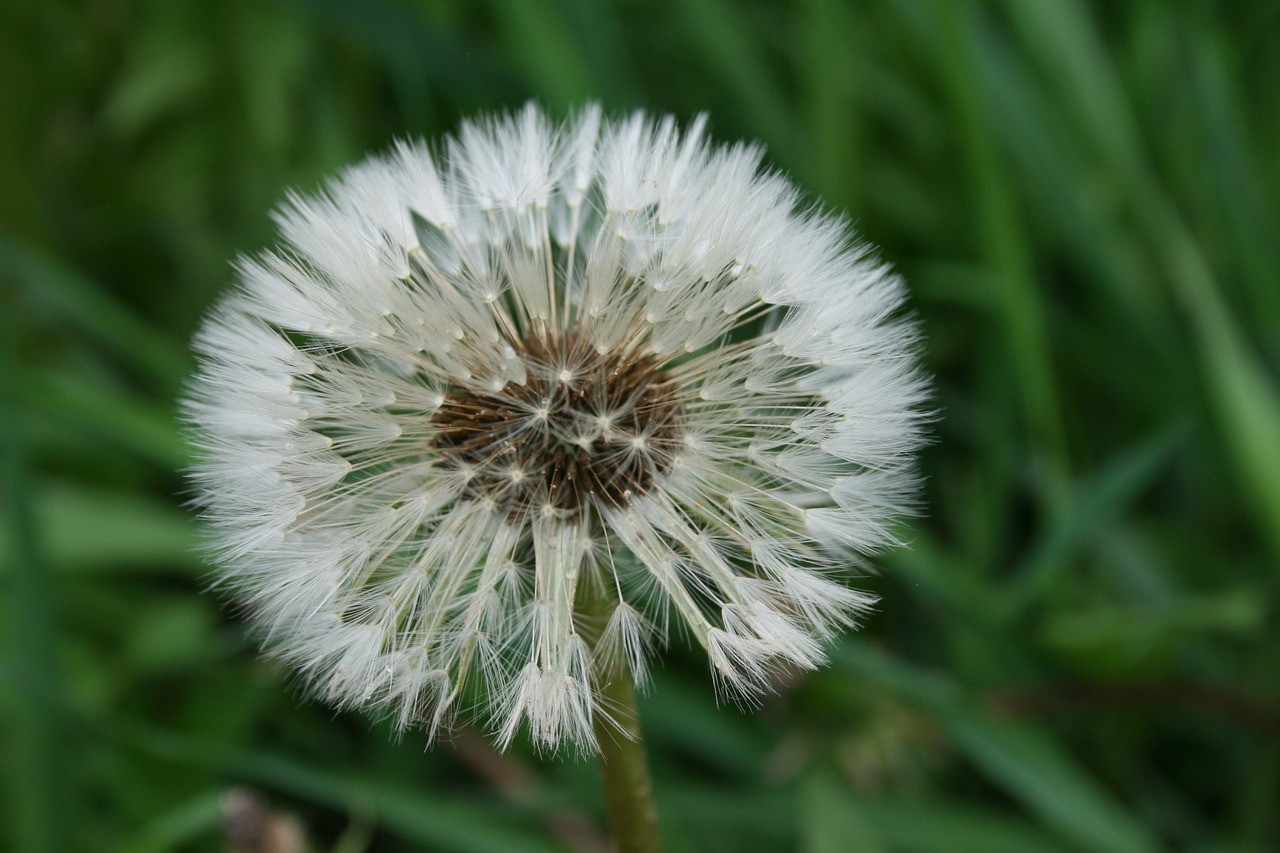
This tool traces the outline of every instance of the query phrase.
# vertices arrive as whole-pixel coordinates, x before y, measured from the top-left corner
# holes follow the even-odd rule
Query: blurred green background
[[[643,703],[667,843],[672,851],[953,852],[1275,851],[1280,845],[1280,3],[1145,0],[685,2],[296,0],[8,2],[0,13],[0,450],[4,451],[0,554],[0,707],[4,792],[0,848],[24,852],[224,850],[219,800],[230,786],[250,786],[302,821],[317,851],[602,851],[602,804],[593,761],[537,758],[524,745],[501,757],[470,731],[441,748],[301,698],[286,674],[260,658],[230,609],[206,588],[180,472],[188,457],[174,420],[174,399],[193,362],[185,346],[201,314],[231,281],[230,259],[273,241],[269,212],[287,187],[311,188],[332,171],[409,134],[437,138],[463,116],[540,99],[558,116],[591,97],[613,111],[709,112],[719,139],[756,138],[811,197],[846,211],[910,280],[941,415],[925,458],[927,515],[905,530],[913,546],[883,555],[881,574],[861,582],[884,598],[865,630],[834,645],[829,669],[781,684],[758,713],[716,706],[702,657],[674,648]]]

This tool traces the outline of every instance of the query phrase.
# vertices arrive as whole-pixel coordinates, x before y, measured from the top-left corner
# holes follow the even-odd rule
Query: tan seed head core
[[[652,355],[633,352],[599,352],[578,335],[544,336],[534,333],[512,344],[527,366],[525,383],[509,383],[497,393],[461,387],[450,391],[431,421],[437,429],[431,443],[447,457],[444,463],[468,472],[467,491],[473,499],[490,500],[514,514],[540,505],[574,516],[590,505],[620,506],[650,490],[655,478],[666,470],[681,438],[681,409],[676,386]]]

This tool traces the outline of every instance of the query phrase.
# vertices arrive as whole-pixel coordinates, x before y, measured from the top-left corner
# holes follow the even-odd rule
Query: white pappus
[[[622,662],[637,681],[674,629],[704,648],[719,688],[738,698],[756,695],[779,667],[815,668],[824,662],[823,642],[866,612],[872,600],[843,583],[860,557],[894,541],[893,520],[911,506],[928,390],[916,363],[917,330],[900,315],[904,284],[854,239],[845,220],[803,205],[789,180],[762,167],[758,146],[710,144],[701,117],[683,132],[670,117],[605,120],[594,105],[559,126],[532,105],[515,114],[469,122],[437,149],[406,143],[349,169],[314,196],[291,196],[277,215],[281,246],[238,264],[239,286],[214,307],[194,342],[202,364],[184,403],[199,458],[194,474],[222,583],[244,606],[272,652],[297,669],[319,696],[343,707],[383,708],[402,726],[423,726],[434,736],[461,710],[488,723],[503,748],[525,724],[536,745],[593,747],[599,677]]]

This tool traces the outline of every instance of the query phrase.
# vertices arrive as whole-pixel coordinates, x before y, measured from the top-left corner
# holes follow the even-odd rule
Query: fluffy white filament
[[[794,186],[761,167],[758,147],[710,145],[701,118],[683,134],[671,118],[604,120],[594,106],[559,128],[532,105],[517,114],[469,123],[437,150],[406,143],[348,170],[314,197],[292,196],[278,214],[282,247],[239,263],[241,286],[214,309],[195,340],[202,366],[185,406],[202,458],[195,474],[223,580],[247,607],[271,650],[298,669],[317,694],[341,706],[382,707],[401,724],[438,732],[461,709],[488,720],[503,747],[524,727],[541,747],[592,746],[598,673],[621,660],[638,681],[674,619],[707,652],[717,683],[737,697],[764,690],[778,667],[815,668],[824,662],[821,642],[854,622],[872,602],[838,579],[852,558],[893,542],[892,520],[910,506],[926,385],[914,363],[915,328],[897,317],[904,290],[898,278],[854,245],[846,222],[800,206]],[[587,626],[579,607],[586,590],[614,608],[604,624]]]

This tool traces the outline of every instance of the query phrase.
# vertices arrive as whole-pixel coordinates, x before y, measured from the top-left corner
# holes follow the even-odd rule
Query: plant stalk
[[[660,853],[661,845],[656,806],[632,677],[626,662],[620,658],[612,660],[597,658],[597,700],[593,726],[600,753],[599,759],[610,825],[617,853]],[[609,594],[586,583],[579,587],[579,612],[584,618],[584,638],[595,646],[616,603]]]
[[[659,853],[661,848],[656,805],[638,713],[635,692],[629,672],[624,665],[615,667],[611,678],[599,687],[600,707],[608,710],[608,715],[596,712],[594,728],[600,751],[600,764],[610,823],[618,853]]]

